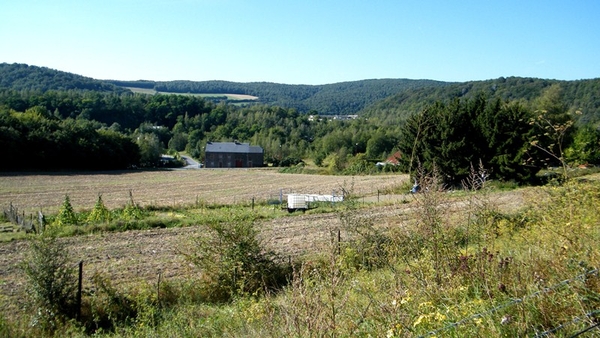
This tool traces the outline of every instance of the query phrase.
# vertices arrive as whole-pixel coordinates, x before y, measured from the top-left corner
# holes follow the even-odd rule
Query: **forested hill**
[[[31,66],[24,64],[16,64],[0,63],[0,89],[9,89],[21,91],[23,90],[32,91],[45,92],[51,90],[61,91],[74,90],[80,90],[121,93],[129,90],[110,83],[66,72],[50,69],[45,67]]]
[[[341,114],[345,115],[354,114],[368,106],[391,95],[408,90],[423,88],[436,88],[449,85],[449,83],[429,80],[387,79],[372,79],[366,80],[320,85],[294,85],[260,82],[243,83],[224,81],[177,81],[159,82],[140,80],[142,81],[108,81],[113,84],[125,87],[132,87],[148,89],[153,89],[160,92],[181,93],[236,94],[257,96],[260,103],[288,108],[295,108],[301,112],[315,111],[321,114]]]
[[[563,101],[570,112],[581,111],[580,123],[595,123],[600,122],[600,78],[586,80],[568,81],[549,80],[532,78],[513,77],[490,80],[455,83],[444,86],[416,88],[396,93],[364,109],[360,114],[367,117],[378,118],[383,122],[392,123],[403,121],[412,114],[421,111],[427,106],[437,101],[448,102],[456,98],[470,98],[481,93],[485,94],[491,97],[499,97],[504,100],[521,100],[525,102],[531,102],[542,95],[543,91],[554,85],[559,86]]]
[[[0,89],[23,90],[45,92],[51,90],[59,91],[74,90],[82,90],[120,93],[129,91],[126,87],[131,87],[155,90],[159,92],[176,93],[219,94],[241,94],[257,96],[259,103],[287,108],[294,108],[303,113],[314,111],[320,114],[340,114],[345,115],[354,114],[368,106],[391,95],[408,90],[443,87],[450,84],[444,82],[427,80],[391,79],[375,79],[320,85],[293,85],[263,82],[242,83],[226,81],[165,81],[161,82],[146,80],[132,81],[98,80],[66,72],[31,65],[0,63]]]
[[[480,93],[499,97],[506,100],[520,100],[530,102],[541,95],[544,90],[553,85],[559,85],[562,93],[562,99],[569,111],[582,111],[580,122],[600,122],[600,78],[587,80],[565,81],[515,77],[456,83],[427,80],[389,79],[375,79],[320,85],[294,85],[263,82],[244,83],[225,81],[170,81],[162,82],[147,80],[131,81],[99,80],[43,67],[2,63],[0,67],[0,89],[6,89],[44,92],[50,90],[60,91],[75,90],[116,93],[130,92],[126,87],[150,89],[160,92],[175,93],[223,94],[244,94],[259,97],[258,103],[286,108],[293,108],[304,114],[313,111],[319,114],[333,114],[348,115],[355,114],[378,119],[384,123],[394,123],[402,121],[412,114],[420,111],[429,104],[438,101],[447,102],[456,98],[468,98]]]

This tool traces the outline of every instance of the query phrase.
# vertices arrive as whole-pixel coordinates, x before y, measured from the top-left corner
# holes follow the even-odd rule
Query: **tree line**
[[[310,160],[327,172],[353,174],[376,172],[375,163],[398,151],[402,154],[399,166],[388,166],[384,168],[414,173],[418,166],[431,169],[434,165],[445,173],[447,182],[459,183],[474,164],[483,163],[494,179],[528,181],[543,167],[564,164],[600,163],[598,129],[587,120],[585,111],[576,110],[572,100],[574,90],[562,82],[550,81],[538,88],[540,81],[525,81],[532,89],[520,92],[518,87],[511,93],[510,84],[524,79],[512,78],[505,81],[510,85],[477,91],[479,82],[467,87],[438,87],[437,92],[443,98],[450,89],[452,99],[439,99],[434,95],[419,96],[422,102],[405,93],[398,106],[388,99],[384,109],[347,121],[332,120],[325,115],[304,113],[296,108],[259,104],[248,106],[215,103],[198,96],[182,95],[156,95],[78,90],[31,90],[0,89],[0,145],[10,160],[1,162],[0,170],[119,169],[142,166],[153,167],[161,165],[160,155],[167,152],[185,152],[202,161],[204,147],[208,141],[240,141],[262,146],[265,151],[265,165],[294,165]],[[597,81],[581,81],[577,96],[594,87]],[[411,102],[402,109],[403,118],[391,111]],[[390,111],[389,116],[381,114],[386,109]],[[415,88],[414,93],[427,93]],[[593,99],[584,104],[594,105]]]
[[[63,120],[50,115],[48,111],[40,107],[34,107],[22,112],[0,108],[0,144],[3,159],[0,170],[110,170],[127,168],[138,164],[140,159],[139,149],[132,139],[95,121],[68,118]]]
[[[210,141],[241,141],[263,146],[266,164],[277,165],[294,165],[308,159],[333,173],[359,174],[376,171],[375,163],[398,151],[402,154],[397,170],[414,173],[419,166],[431,170],[434,165],[444,174],[447,183],[458,183],[468,175],[471,167],[480,163],[489,170],[491,177],[502,180],[531,181],[541,168],[568,163],[575,164],[600,162],[598,130],[589,124],[575,125],[576,114],[572,114],[562,99],[563,92],[560,86],[554,85],[546,89],[543,94],[529,102],[507,100],[481,93],[473,98],[456,98],[449,102],[437,101],[411,116],[404,122],[385,124],[378,119],[334,120],[318,115],[311,118],[295,109],[263,105],[244,107],[225,104],[215,104],[199,97],[174,95],[110,94],[94,92],[60,92],[0,91],[0,146],[9,160],[3,162],[1,170],[121,169],[139,166],[158,167],[160,154],[170,151],[174,153],[184,151],[201,161],[206,143]]]
[[[401,170],[415,174],[420,170],[430,172],[435,169],[442,173],[444,182],[455,185],[464,182],[480,166],[486,169],[487,178],[506,181],[529,182],[536,180],[536,175],[541,169],[551,167],[564,167],[581,164],[600,163],[600,131],[590,124],[576,125],[577,113],[571,113],[562,99],[562,91],[559,85],[552,85],[530,103],[504,100],[499,97],[488,97],[483,92],[470,99],[455,99],[447,103],[436,102],[426,107],[420,112],[409,117],[402,129],[398,148],[403,154],[400,163]]]
[[[351,121],[334,121],[317,115],[314,121],[309,121],[309,115],[300,113],[297,109],[263,105],[246,107],[224,104],[215,104],[200,97],[179,95],[122,94],[73,91],[49,91],[45,92],[0,90],[0,109],[3,115],[2,126],[7,133],[2,133],[0,146],[4,148],[21,149],[18,153],[30,153],[30,161],[17,161],[3,170],[12,170],[25,168],[56,169],[43,160],[33,160],[40,143],[28,134],[51,139],[57,130],[64,127],[60,132],[80,135],[93,130],[115,133],[132,140],[141,153],[130,158],[140,158],[139,162],[128,162],[130,166],[155,166],[159,161],[155,158],[168,150],[185,151],[196,158],[202,159],[204,146],[210,141],[243,141],[262,146],[268,163],[275,165],[297,163],[306,158],[314,158],[317,164],[327,166],[333,161],[337,163],[336,168],[343,169],[350,158],[359,153],[365,154],[375,161],[385,156],[394,146],[394,128],[381,128],[363,120]],[[44,143],[44,147],[66,150],[55,138]],[[74,166],[64,159],[59,162],[66,168],[92,168],[92,165]],[[95,136],[89,133],[90,142],[95,143]],[[21,147],[15,147],[16,139],[21,143]],[[75,128],[83,127],[84,133]],[[37,120],[40,124],[30,124]]]

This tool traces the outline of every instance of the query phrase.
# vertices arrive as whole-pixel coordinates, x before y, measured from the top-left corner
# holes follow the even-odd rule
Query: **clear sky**
[[[2,0],[0,4],[0,63],[23,63],[60,70],[100,79],[137,80],[223,80],[241,82],[265,81],[292,84],[321,84],[377,78],[399,78],[459,81],[481,80],[512,76],[567,80],[600,78],[600,0],[439,0],[149,0]]]

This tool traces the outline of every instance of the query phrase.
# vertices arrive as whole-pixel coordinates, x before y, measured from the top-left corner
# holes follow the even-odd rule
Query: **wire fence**
[[[600,314],[600,310],[597,309],[589,312],[581,316],[576,317],[572,321],[563,323],[549,330],[537,334],[533,337],[539,338],[540,337],[547,337],[555,332],[556,332],[571,325],[575,324],[586,319],[593,319],[596,315]],[[593,325],[589,326],[585,329],[572,337],[573,337],[586,331],[587,329],[591,329],[597,327],[600,323]]]
[[[499,311],[503,309],[519,303],[522,303],[527,300],[545,294],[569,284],[575,281],[584,280],[589,276],[594,275],[598,275],[599,269],[593,269],[579,275],[570,279],[564,280],[549,287],[542,288],[542,289],[521,298],[516,298],[501,304],[486,311],[480,312],[464,318],[459,321],[451,323],[439,329],[431,331],[419,337],[431,337],[448,330],[465,324],[471,322],[475,319],[481,318]],[[545,336],[561,328],[558,327],[552,331],[545,335],[542,333],[541,337]],[[599,312],[596,310],[587,314]],[[586,315],[580,317],[586,317]]]

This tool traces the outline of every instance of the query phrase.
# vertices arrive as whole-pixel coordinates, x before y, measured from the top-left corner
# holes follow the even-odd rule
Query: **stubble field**
[[[337,194],[344,190],[365,196],[377,196],[378,190],[383,193],[404,184],[407,179],[405,175],[357,176],[358,177],[284,174],[268,169],[246,170],[201,170],[140,171],[89,173],[20,173],[0,175],[0,205],[5,209],[11,204],[27,215],[41,210],[47,214],[55,214],[68,194],[75,211],[90,210],[101,193],[104,204],[110,209],[123,207],[129,200],[130,190],[136,203],[142,206],[188,206],[196,203],[219,204],[250,203],[253,198],[258,202],[279,198],[280,192]],[[73,262],[84,261],[85,284],[91,285],[91,278],[96,272],[107,277],[116,285],[132,284],[155,281],[159,273],[165,278],[186,278],[197,272],[186,263],[181,253],[200,227],[157,229],[97,234],[60,239],[66,243],[72,256]],[[333,214],[324,214],[281,218],[259,224],[262,236],[267,246],[286,255],[302,255],[329,236],[329,228],[339,222]],[[0,244],[0,305],[6,315],[23,309],[25,289],[24,275],[19,266],[25,257],[29,244],[25,239]]]
[[[280,191],[317,194],[340,194],[343,189],[359,195],[377,195],[377,191],[388,191],[403,184],[407,179],[407,175],[341,176],[282,174],[270,169],[245,169],[222,170],[202,169],[196,170],[133,171],[92,173],[0,174],[0,206],[5,208],[11,203],[27,214],[39,211],[46,213],[55,213],[68,195],[75,210],[91,209],[101,193],[104,204],[110,209],[124,207],[129,200],[130,190],[136,203],[142,206],[154,205],[159,206],[184,206],[198,203],[219,204],[251,203],[253,198],[258,202],[279,198]]]
[[[378,201],[377,190],[381,192],[405,183],[406,175],[344,177],[280,174],[271,170],[178,170],[174,171],[113,173],[77,175],[64,174],[6,175],[0,177],[0,204],[10,203],[28,210],[52,210],[62,203],[65,193],[70,195],[76,210],[93,206],[100,192],[108,208],[119,207],[127,203],[129,190],[133,191],[137,203],[163,205],[194,203],[197,198],[216,203],[233,203],[278,193],[279,189],[310,193],[329,193],[333,190],[352,187],[355,194],[372,196],[360,199],[367,204]],[[60,239],[66,243],[74,262],[84,261],[84,287],[92,285],[91,278],[96,272],[107,277],[116,285],[126,286],[141,283],[156,283],[159,274],[165,279],[190,278],[199,271],[189,265],[181,254],[203,227],[191,226],[183,228],[157,229],[95,234]],[[265,246],[285,256],[295,257],[320,251],[329,245],[332,230],[340,226],[340,217],[333,213],[297,215],[258,222],[257,226]],[[8,317],[11,312],[22,310],[25,290],[24,276],[18,265],[23,261],[29,245],[27,240],[0,243],[0,304]],[[411,221],[414,206],[407,195],[382,195],[380,200],[386,202],[359,210],[361,217],[366,217],[383,227],[400,227]],[[522,205],[522,194],[517,192],[499,193],[492,198],[499,207],[513,210]],[[459,198],[451,200],[449,207],[459,212],[464,208],[464,202]]]

